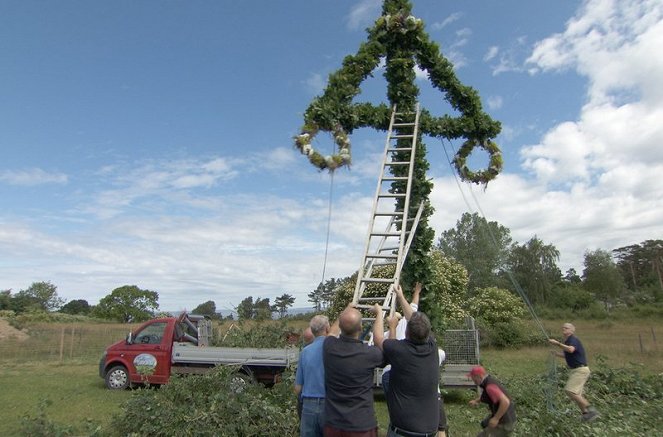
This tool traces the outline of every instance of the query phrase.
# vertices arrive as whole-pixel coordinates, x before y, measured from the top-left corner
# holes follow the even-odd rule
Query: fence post
[[[657,343],[655,333],[653,326],[651,328],[651,332],[654,344],[654,347],[657,348]]]
[[[65,332],[65,328],[63,325],[61,332],[59,358],[61,363],[63,360],[64,342]]]
[[[71,332],[70,351],[70,359],[74,358],[73,357],[74,336],[75,334],[75,327],[76,326],[72,325]]]

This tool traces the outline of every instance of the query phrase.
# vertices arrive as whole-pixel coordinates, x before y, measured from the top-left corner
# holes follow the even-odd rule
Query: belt
[[[390,425],[390,429],[397,434],[403,437],[436,437],[438,433],[438,431],[436,431],[428,433],[423,433],[408,431],[397,427],[391,424]]]

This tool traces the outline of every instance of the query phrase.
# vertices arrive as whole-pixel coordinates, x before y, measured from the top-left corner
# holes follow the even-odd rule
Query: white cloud
[[[33,169],[19,170],[8,170],[0,171],[0,182],[4,182],[11,185],[26,186],[32,186],[46,184],[66,184],[68,181],[68,177],[66,174],[59,172],[49,172],[45,171],[40,168],[31,168]]]
[[[503,98],[500,96],[489,96],[487,100],[487,102],[488,108],[492,110],[499,109],[503,106]]]
[[[497,46],[491,46],[486,53],[483,58],[484,61],[489,61],[496,57],[499,52],[499,47]]]
[[[656,2],[625,1],[615,2],[593,0],[587,2],[578,15],[569,21],[565,32],[554,35],[536,44],[529,62],[538,71],[573,69],[588,79],[589,87],[586,102],[577,121],[565,122],[551,129],[542,139],[540,144],[525,148],[522,152],[526,167],[542,179],[568,182],[579,178],[586,181],[598,178],[600,184],[602,174],[613,172],[621,167],[645,163],[655,165],[663,163],[663,126],[660,121],[663,114],[663,95],[660,91],[660,79],[663,75],[663,61],[655,54],[663,44],[663,4]]]
[[[371,24],[380,15],[382,0],[360,0],[352,7],[348,17],[348,21],[347,25],[350,30],[355,30],[364,28]]]
[[[304,82],[304,83],[308,89],[312,94],[318,94],[322,93],[326,85],[326,79],[322,75],[317,73],[312,73]]]
[[[491,183],[486,191],[476,190],[473,196],[466,191],[467,206],[451,178],[436,180],[432,200],[437,212],[432,222],[435,229],[442,230],[452,227],[462,211],[475,209],[474,196],[478,199],[489,220],[496,220],[514,231],[514,239],[523,242],[536,235],[559,248],[562,256],[560,268],[581,268],[583,251],[602,247],[608,250],[658,237],[663,233],[663,185],[659,181],[663,166],[663,93],[660,86],[663,75],[663,59],[658,54],[663,43],[663,4],[659,1],[627,1],[589,0],[569,22],[565,30],[535,44],[527,63],[533,72],[573,70],[588,80],[588,93],[578,118],[560,123],[547,131],[536,144],[525,146],[520,152],[527,175],[504,174]],[[503,56],[493,73],[505,71],[511,64]]]
[[[432,30],[440,30],[452,23],[459,20],[463,15],[462,13],[458,12],[454,13],[453,13],[446,18],[441,22],[436,22],[431,25]]]

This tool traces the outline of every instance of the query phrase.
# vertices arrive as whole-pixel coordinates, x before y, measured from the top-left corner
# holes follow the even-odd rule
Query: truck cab
[[[237,365],[240,372],[267,385],[277,382],[284,370],[297,362],[299,354],[296,348],[289,347],[277,349],[213,347],[208,345],[212,334],[211,321],[200,316],[183,313],[178,317],[157,318],[146,322],[128,334],[126,338],[109,346],[104,353],[99,364],[99,372],[108,389],[124,389],[136,383],[163,384],[168,382],[172,374],[182,374],[203,373],[218,365]]]

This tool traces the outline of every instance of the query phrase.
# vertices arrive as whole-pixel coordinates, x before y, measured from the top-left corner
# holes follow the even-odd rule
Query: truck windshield
[[[167,323],[163,322],[157,322],[159,323],[154,323],[147,326],[142,330],[135,335],[134,343],[145,344],[160,344],[163,338],[165,330]]]

